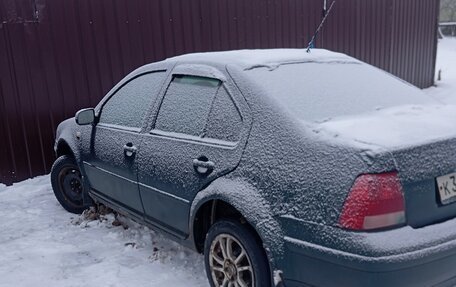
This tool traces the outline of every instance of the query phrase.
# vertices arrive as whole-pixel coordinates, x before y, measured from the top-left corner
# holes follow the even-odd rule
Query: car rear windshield
[[[308,121],[320,121],[342,116],[361,114],[378,109],[407,104],[420,104],[437,103],[415,87],[400,80],[391,75],[369,65],[356,62],[341,63],[337,62],[327,62],[323,63],[313,62],[311,63],[297,63],[266,67],[258,67],[244,71],[249,78],[261,88],[263,93],[267,93],[300,119]]]

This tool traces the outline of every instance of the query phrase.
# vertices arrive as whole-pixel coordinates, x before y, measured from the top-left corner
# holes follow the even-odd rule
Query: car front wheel
[[[65,155],[60,157],[55,161],[51,171],[51,183],[55,196],[61,205],[69,212],[77,214],[81,214],[86,208],[84,205],[83,200],[84,184],[80,170],[74,159],[69,156]]]
[[[261,287],[270,286],[270,275],[266,256],[261,244],[255,235],[253,231],[246,226],[233,220],[222,220],[215,223],[210,229],[206,237],[204,250],[205,258],[206,273],[212,287]]]

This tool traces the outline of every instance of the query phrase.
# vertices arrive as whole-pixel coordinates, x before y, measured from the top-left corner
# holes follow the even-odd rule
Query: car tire
[[[67,155],[63,155],[56,160],[53,165],[51,171],[51,183],[55,196],[64,209],[71,213],[80,214],[88,207],[83,205],[85,204],[83,198],[85,190],[85,184],[80,170],[76,162],[73,157]]]
[[[253,231],[245,225],[233,220],[219,220],[210,228],[205,241],[204,247],[206,274],[212,287],[229,286],[237,286],[262,287],[271,286],[271,281],[267,257],[263,248]],[[231,247],[229,252],[229,245]]]

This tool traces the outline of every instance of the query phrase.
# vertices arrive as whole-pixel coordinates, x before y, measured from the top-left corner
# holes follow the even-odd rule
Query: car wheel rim
[[[60,188],[66,200],[73,205],[78,206],[82,206],[82,201],[83,187],[82,178],[81,174],[79,170],[73,166],[69,166],[62,169],[59,174],[59,180]]]
[[[251,261],[245,249],[237,239],[231,235],[227,234],[219,234],[212,242],[210,250],[209,263],[213,282],[216,287],[251,287],[255,286],[255,280]]]

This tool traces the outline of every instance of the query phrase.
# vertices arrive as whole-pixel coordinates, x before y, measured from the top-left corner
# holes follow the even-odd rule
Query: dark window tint
[[[144,74],[130,81],[116,92],[103,106],[100,117],[100,123],[131,127],[141,127],[142,121],[147,111],[157,96],[160,88],[165,76],[165,72],[156,72],[154,73]]]
[[[169,87],[163,101],[156,122],[155,129],[170,132],[182,133],[197,136],[201,136],[203,132],[210,109],[216,93],[220,85],[220,81],[213,79],[200,77],[186,76],[175,76]]]
[[[210,138],[234,142],[238,141],[240,132],[242,128],[242,119],[237,109],[227,91],[225,88],[220,88],[215,100],[213,106],[209,115],[206,136],[208,138]]]

